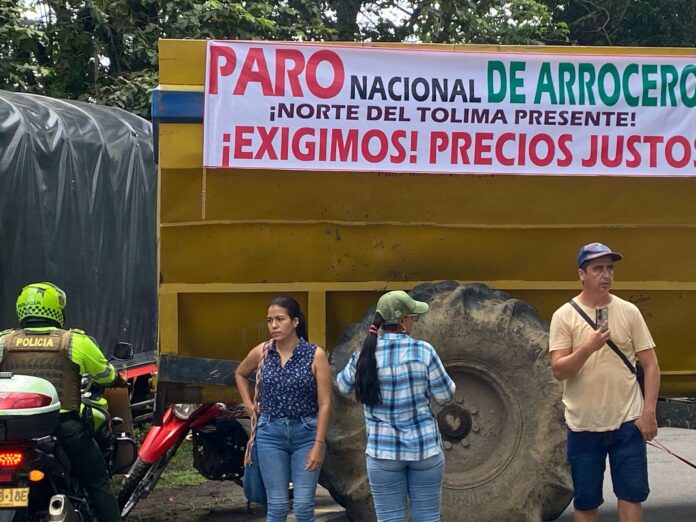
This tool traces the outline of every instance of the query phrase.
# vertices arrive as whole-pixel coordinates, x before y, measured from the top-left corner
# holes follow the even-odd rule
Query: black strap
[[[606,343],[622,360],[632,373],[637,376],[637,369],[628,359],[625,355],[616,345],[610,338]],[[597,330],[598,326],[585,312],[572,298],[569,302],[573,307],[593,329],[593,330]]]

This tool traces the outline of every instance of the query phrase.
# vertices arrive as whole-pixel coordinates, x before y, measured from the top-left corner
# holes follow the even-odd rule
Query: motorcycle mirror
[[[118,360],[124,360],[124,361],[132,359],[134,355],[134,350],[132,344],[127,342],[117,342],[113,353],[113,357]]]

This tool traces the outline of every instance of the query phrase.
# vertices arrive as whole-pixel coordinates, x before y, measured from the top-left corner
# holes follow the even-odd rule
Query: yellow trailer
[[[158,393],[161,405],[179,402],[236,401],[233,370],[251,347],[266,338],[265,314],[268,301],[279,293],[294,296],[307,314],[310,341],[331,351],[334,373],[363,339],[366,313],[385,289],[413,289],[431,302],[438,318],[420,323],[416,336],[433,340],[460,389],[454,411],[439,411],[448,456],[443,502],[446,520],[550,520],[570,502],[570,483],[564,464],[564,433],[559,388],[549,370],[545,326],[555,309],[579,291],[574,259],[580,244],[601,240],[626,256],[616,269],[615,293],[639,305],[656,340],[662,375],[661,397],[696,396],[696,359],[689,318],[696,306],[696,185],[694,177],[609,177],[422,174],[418,173],[289,171],[203,168],[203,92],[205,80],[206,41],[160,41],[160,85],[155,93],[153,110],[159,161],[159,312],[160,358]],[[322,481],[357,521],[372,517],[362,460],[363,428],[360,408],[351,400],[338,397]],[[600,55],[609,49],[543,47],[544,53]],[[479,47],[475,50],[536,54],[538,47]],[[660,49],[659,53],[696,58],[694,49]],[[611,54],[636,53],[636,49],[611,49]],[[473,48],[446,46],[449,51],[465,51]],[[641,54],[658,54],[658,50],[640,49]],[[458,331],[446,333],[449,323]]]

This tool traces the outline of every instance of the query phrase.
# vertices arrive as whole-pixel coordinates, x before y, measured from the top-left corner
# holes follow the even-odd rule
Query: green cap
[[[428,311],[429,307],[427,303],[414,300],[405,292],[401,290],[395,290],[387,293],[381,296],[377,304],[377,311],[382,317],[386,323],[396,323],[402,318],[407,315],[414,314],[422,314]]]

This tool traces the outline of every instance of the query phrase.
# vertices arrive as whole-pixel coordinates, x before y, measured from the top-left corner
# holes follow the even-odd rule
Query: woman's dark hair
[[[278,306],[283,308],[288,311],[288,316],[292,319],[297,318],[299,322],[296,329],[297,336],[306,340],[307,340],[307,335],[306,320],[304,314],[301,312],[299,303],[294,298],[287,296],[277,296],[269,304],[269,306]]]
[[[356,365],[355,388],[356,401],[368,406],[375,406],[382,403],[382,397],[379,385],[376,355],[377,340],[378,338],[377,331],[383,325],[384,320],[378,312],[373,319],[371,330],[366,337]]]

